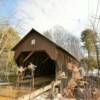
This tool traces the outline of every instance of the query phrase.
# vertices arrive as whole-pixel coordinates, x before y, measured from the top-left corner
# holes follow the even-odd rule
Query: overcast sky
[[[43,32],[51,28],[56,25],[58,25],[62,26],[68,31],[78,37],[80,37],[81,31],[88,27],[89,27],[89,21],[91,18],[93,22],[93,16],[95,16],[96,12],[97,4],[98,0],[0,0],[0,16],[4,17],[2,18],[13,17],[9,19],[12,24],[17,26],[17,29],[23,34],[21,35],[25,35],[32,27],[36,29],[37,30],[42,33]],[[99,16],[100,12],[100,8],[99,6],[97,15]]]

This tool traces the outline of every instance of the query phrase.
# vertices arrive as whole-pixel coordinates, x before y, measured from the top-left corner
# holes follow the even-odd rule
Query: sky
[[[94,22],[94,17],[96,14],[96,12],[98,0],[0,0],[0,18],[4,20],[7,19],[11,24],[12,25],[20,32],[22,36],[26,34],[32,27],[38,31],[42,33],[48,30],[57,25],[59,25],[63,27],[71,34],[75,35],[76,37],[80,37],[82,31],[86,28],[90,27],[90,21]],[[100,13],[100,7],[98,7],[97,17]],[[97,19],[96,21],[98,21]]]

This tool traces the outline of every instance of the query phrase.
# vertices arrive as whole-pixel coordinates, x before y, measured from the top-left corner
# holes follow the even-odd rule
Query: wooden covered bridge
[[[29,64],[30,62],[37,66],[34,73],[34,78],[38,80],[41,80],[44,78],[44,80],[48,80],[47,84],[44,85],[46,85],[50,83],[59,79],[60,73],[64,73],[67,78],[66,80],[70,78],[69,77],[73,76],[72,75],[70,71],[71,70],[75,67],[79,67],[79,61],[72,55],[61,47],[44,36],[40,34],[40,33],[33,29],[31,29],[31,30],[12,50],[16,52],[15,53],[14,57],[16,62],[18,66],[22,65],[25,69]],[[35,80],[35,85],[39,87],[39,86],[43,85],[43,82],[45,83],[45,81],[42,82],[40,81],[39,84],[41,85],[37,85]],[[63,87],[62,89],[67,86],[67,82],[63,82],[65,83],[61,83]]]

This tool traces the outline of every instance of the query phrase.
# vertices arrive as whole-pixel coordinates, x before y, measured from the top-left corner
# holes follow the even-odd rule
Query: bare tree
[[[79,38],[78,40],[75,36],[71,35],[72,34],[67,31],[61,26],[54,26],[53,28],[47,31],[47,34],[45,31],[44,35],[50,39],[63,48],[67,51],[69,52],[74,56],[79,59],[80,59],[80,47]]]

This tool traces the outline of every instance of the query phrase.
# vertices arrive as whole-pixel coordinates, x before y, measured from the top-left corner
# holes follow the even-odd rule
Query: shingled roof
[[[27,37],[31,32],[35,32],[41,36],[46,39],[50,42],[57,46],[59,48],[67,53],[77,61],[79,62],[79,59],[74,56],[66,50],[59,45],[48,38],[42,34],[40,33],[36,30],[32,28],[20,41],[11,49],[14,51],[15,51],[15,50],[19,45],[20,44],[26,39],[24,38],[28,38]]]

